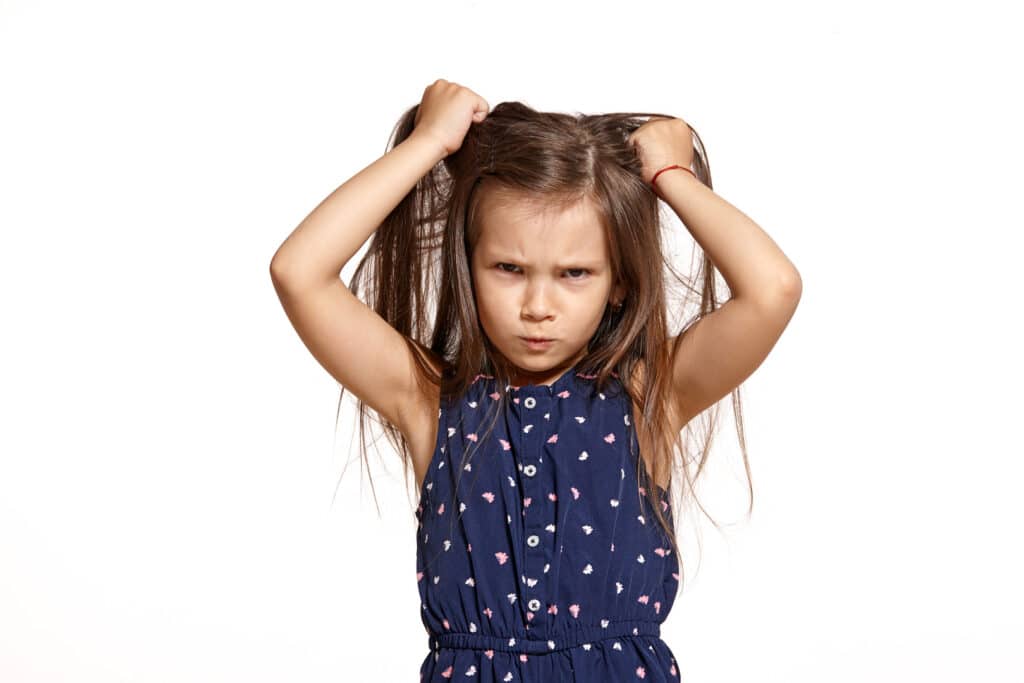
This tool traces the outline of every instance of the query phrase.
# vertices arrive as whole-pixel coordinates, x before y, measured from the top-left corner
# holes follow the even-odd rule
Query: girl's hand
[[[652,177],[663,167],[675,164],[688,168],[692,164],[694,153],[692,131],[686,122],[678,118],[652,117],[629,136],[629,141],[637,151],[642,163],[641,177],[646,183],[650,183]]]
[[[470,89],[443,79],[439,79],[425,89],[414,119],[413,135],[427,136],[437,142],[445,157],[459,149],[471,124],[483,121],[489,110],[489,105],[485,100]]]

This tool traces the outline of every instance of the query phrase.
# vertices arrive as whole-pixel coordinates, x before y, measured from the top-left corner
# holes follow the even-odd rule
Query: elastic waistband
[[[531,654],[542,654],[579,646],[584,644],[611,638],[638,636],[647,636],[660,637],[660,623],[647,621],[616,621],[604,626],[599,625],[579,626],[566,633],[553,636],[548,640],[529,636],[525,637],[488,635],[476,633],[448,632],[440,634],[431,634],[429,638],[429,648],[434,651],[441,649],[476,649]]]

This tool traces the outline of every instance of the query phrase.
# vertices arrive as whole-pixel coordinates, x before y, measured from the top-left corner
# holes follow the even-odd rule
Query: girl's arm
[[[277,250],[269,266],[273,284],[292,326],[315,359],[334,379],[392,424],[414,445],[428,438],[420,434],[429,424],[425,418],[434,407],[418,389],[415,359],[405,337],[346,287],[339,277],[342,268],[402,198],[444,155],[431,137],[413,134],[335,190],[310,213]],[[414,468],[419,478],[426,465],[414,459]],[[429,358],[430,349],[420,346]]]
[[[756,223],[689,173],[674,169],[661,174],[656,181],[657,192],[672,208],[727,282],[732,296],[721,307],[703,317],[684,331],[673,367],[673,380],[679,413],[676,426],[679,430],[694,417],[730,393],[759,367],[778,340],[794,314],[802,292],[802,283],[798,271],[776,244]],[[668,341],[671,349],[675,339]]]
[[[801,277],[789,259],[757,224],[689,172],[694,156],[693,131],[683,119],[654,117],[630,135],[642,162],[642,178],[668,203],[727,282],[732,297],[719,308],[698,319],[679,336],[668,340],[668,352],[674,353],[672,373],[677,422],[672,426],[678,431],[694,417],[730,393],[755,371],[773,348],[794,313],[802,291]],[[663,170],[675,163],[683,168]]]

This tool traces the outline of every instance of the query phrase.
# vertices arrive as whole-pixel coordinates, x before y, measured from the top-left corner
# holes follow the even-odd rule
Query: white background
[[[537,108],[569,112],[660,111],[686,118],[708,148],[715,191],[748,214],[774,238],[803,276],[801,306],[770,357],[741,388],[755,493],[753,518],[745,520],[746,486],[729,401],[723,402],[714,462],[702,500],[727,530],[720,534],[703,518],[688,544],[687,581],[662,631],[687,683],[1024,681],[1021,522],[1020,362],[1021,129],[1019,28],[997,3],[891,2],[427,3],[97,2],[3,2],[0,6],[0,205],[3,329],[0,471],[0,680],[14,682],[415,681],[427,649],[415,579],[414,503],[386,441],[371,455],[381,517],[358,465],[352,397],[346,393],[337,436],[334,432],[339,386],[303,347],[276,298],[267,269],[275,249],[320,199],[383,153],[394,123],[437,77],[468,85],[491,103],[519,99]],[[681,226],[682,268],[692,242]]]

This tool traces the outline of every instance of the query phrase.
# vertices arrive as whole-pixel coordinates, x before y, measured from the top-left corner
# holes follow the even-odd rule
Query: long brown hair
[[[717,421],[717,404],[693,419],[678,434],[671,426],[672,367],[682,334],[668,350],[669,328],[665,269],[672,274],[699,303],[697,311],[682,327],[680,332],[721,305],[716,294],[716,268],[705,254],[691,279],[681,278],[664,255],[658,198],[641,176],[642,163],[627,137],[650,118],[667,115],[648,113],[571,114],[541,112],[516,101],[497,104],[482,122],[471,125],[460,148],[433,167],[389,214],[376,231],[348,286],[356,297],[362,285],[368,284],[367,304],[404,336],[416,360],[418,384],[426,396],[440,388],[442,401],[462,394],[480,374],[492,376],[502,385],[511,383],[509,369],[491,346],[478,321],[470,263],[479,228],[477,209],[483,192],[490,188],[513,191],[516,195],[567,206],[586,197],[596,204],[608,241],[613,281],[624,284],[627,293],[620,309],[609,307],[578,366],[603,390],[610,378],[638,378],[638,387],[624,380],[623,386],[644,417],[635,434],[644,458],[637,458],[638,482],[683,566],[673,526],[662,512],[669,493],[655,483],[682,471],[682,491],[677,486],[675,510],[688,501],[707,460]],[[401,454],[406,479],[412,461],[406,439],[397,426],[380,417],[387,438]],[[731,394],[750,495],[749,514],[753,507],[753,491],[743,433],[739,386]],[[701,139],[693,127],[695,174],[700,181],[712,188],[710,169]],[[387,149],[394,148],[412,134],[418,105],[406,111],[393,130]],[[709,416],[698,458],[689,456],[686,446],[700,419]],[[361,453],[365,457],[365,427],[368,405],[358,399]],[[445,364],[441,373],[436,373],[420,347],[428,347]]]

